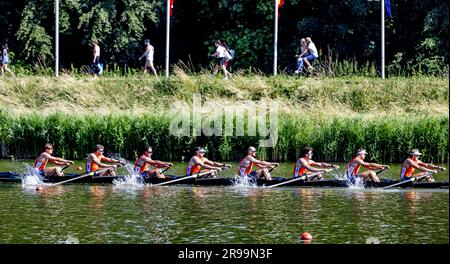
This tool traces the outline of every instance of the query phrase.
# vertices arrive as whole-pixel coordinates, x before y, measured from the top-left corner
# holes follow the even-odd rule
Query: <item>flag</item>
[[[284,5],[284,0],[277,0],[278,5],[278,9],[279,8]]]
[[[174,0],[170,0],[170,16],[172,16],[172,11],[174,3]]]
[[[389,17],[392,17],[391,14],[390,0],[385,0],[385,5],[387,13]]]
[[[277,7],[278,9],[284,5],[284,0],[276,0],[277,2]],[[281,15],[279,11],[278,12],[278,17],[282,16]]]

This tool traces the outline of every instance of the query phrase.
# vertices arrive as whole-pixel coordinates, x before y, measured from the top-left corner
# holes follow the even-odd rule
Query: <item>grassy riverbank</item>
[[[258,145],[260,135],[196,137],[176,137],[169,134],[172,110],[190,111],[192,106],[192,94],[200,92],[204,103],[213,101],[217,105],[233,104],[239,106],[243,101],[264,102],[276,102],[278,106],[278,145],[272,149],[260,149],[260,157],[277,160],[294,160],[300,149],[307,145],[316,149],[315,159],[319,160],[338,161],[347,161],[355,149],[362,146],[370,151],[370,159],[382,162],[401,162],[409,148],[418,147],[425,153],[424,160],[436,162],[448,162],[448,79],[436,78],[396,78],[384,80],[369,78],[296,79],[290,76],[267,77],[258,75],[246,76],[237,76],[231,80],[212,79],[206,75],[189,76],[180,71],[169,79],[139,78],[108,78],[93,80],[89,78],[73,78],[66,76],[60,78],[30,77],[0,80],[0,129],[1,157],[33,158],[45,142],[53,142],[58,154],[68,158],[83,159],[94,144],[100,143],[107,146],[107,151],[117,153],[129,159],[134,159],[140,142],[150,142],[155,148],[155,158],[174,160],[187,159],[195,145],[208,146],[210,158],[225,160],[238,160],[249,145]],[[205,107],[208,112],[221,112],[219,107]],[[249,125],[248,118],[245,125]]]
[[[377,78],[296,78],[292,76],[282,75],[275,77],[269,77],[258,75],[237,75],[232,80],[224,81],[219,77],[215,80],[206,75],[188,75],[179,70],[168,79],[163,78],[157,79],[150,77],[118,78],[101,78],[94,80],[88,77],[76,77],[64,76],[60,78],[40,77],[27,77],[0,80],[0,104],[14,114],[38,111],[45,114],[57,112],[70,113],[100,113],[105,114],[121,112],[138,114],[152,112],[159,110],[163,111],[182,102],[192,103],[192,93],[202,93],[204,101],[233,102],[245,100],[262,101],[269,100],[278,102],[284,112],[306,113],[311,114],[329,113],[346,115],[350,113],[375,114],[381,113],[398,114],[406,113],[435,114],[448,114],[448,79],[438,78],[395,78],[384,80]]]

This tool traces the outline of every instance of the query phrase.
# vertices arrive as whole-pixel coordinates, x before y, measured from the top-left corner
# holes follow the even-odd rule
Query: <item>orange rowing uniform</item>
[[[148,168],[149,164],[142,156],[138,158],[135,163],[134,168],[135,173],[136,173],[144,177],[147,170],[147,166]]]
[[[406,161],[412,162],[417,165],[418,165],[418,160],[415,158],[409,158],[402,163],[402,165],[400,173],[400,179],[404,181],[404,180],[408,180],[413,176],[415,169],[410,163],[408,167],[406,167]]]
[[[293,177],[296,178],[297,178],[310,171],[305,167],[303,165],[301,161],[302,158],[300,158],[299,158],[296,163],[295,168],[294,166]],[[314,162],[312,160],[308,160],[303,158],[306,161],[307,165],[312,166],[310,165]]]
[[[99,166],[92,160],[88,160],[86,164],[86,173],[90,173],[99,170]],[[104,160],[108,161],[110,159],[105,158],[102,154],[98,155],[96,153],[92,153],[97,156],[101,163]]]
[[[193,157],[192,157],[188,164],[186,171],[186,175],[188,176],[196,174],[200,172],[201,170],[201,166],[195,163],[193,160],[195,156]],[[202,157],[200,159],[202,163],[203,164],[206,160],[206,159]]]
[[[357,175],[361,166],[362,165],[357,163],[354,161],[358,160],[362,161],[362,159],[358,157],[356,157],[352,159],[347,166],[346,170],[346,174],[347,178],[348,179],[354,184],[356,180]]]
[[[38,173],[43,176],[44,176],[44,168],[46,167],[48,160],[47,158],[41,158],[40,160],[41,155],[39,155],[35,161],[35,162],[33,167],[38,170]]]
[[[250,160],[253,158],[250,154],[240,161],[238,169],[238,175],[242,177],[244,177],[247,175],[252,175],[253,162]]]

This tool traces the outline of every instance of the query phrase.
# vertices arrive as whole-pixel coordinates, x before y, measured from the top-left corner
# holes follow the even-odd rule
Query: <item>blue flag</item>
[[[390,0],[385,0],[385,5],[387,13],[389,17],[392,17],[391,14]]]

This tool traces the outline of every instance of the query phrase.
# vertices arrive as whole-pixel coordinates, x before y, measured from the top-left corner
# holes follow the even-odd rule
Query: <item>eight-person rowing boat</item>
[[[284,183],[293,179],[290,177],[274,177],[271,181],[264,179],[257,179],[253,182],[258,186],[268,186],[283,183],[281,187],[339,187],[344,188],[348,187],[348,181],[345,179],[318,180],[310,181],[301,179],[297,181],[284,184]],[[376,182],[370,181],[364,182],[364,186],[368,188],[380,188],[389,186],[395,184],[401,184],[395,187],[404,188],[441,188],[448,189],[449,187],[448,181],[422,182],[412,181],[414,182],[409,182],[398,180],[384,179],[380,179],[380,182]],[[194,177],[186,180],[174,182],[173,184],[204,186],[232,186],[236,185],[236,177],[199,178]],[[106,184],[112,184],[115,180],[122,179],[126,177],[130,177],[129,175],[109,176],[97,176],[93,175],[72,181],[70,183]],[[148,177],[144,179],[145,184],[154,185],[171,181],[187,177],[184,176],[166,175],[166,178],[162,179],[155,177]],[[24,176],[17,173],[9,172],[0,172],[0,182],[15,182],[20,183]],[[72,179],[79,176],[78,174],[67,174],[61,177],[55,176],[43,178],[45,183],[56,183]]]
[[[272,186],[343,187],[347,187],[350,183],[354,184],[357,178],[361,177],[364,186],[379,188],[401,187],[412,188],[448,188],[448,181],[434,181],[431,175],[447,169],[438,166],[422,162],[418,158],[421,154],[418,149],[412,150],[408,158],[403,162],[399,180],[379,179],[376,174],[389,168],[389,165],[364,162],[367,152],[363,149],[358,149],[356,155],[347,166],[344,179],[335,179],[331,180],[323,179],[322,174],[339,167],[332,164],[312,161],[313,149],[309,147],[304,148],[295,165],[292,178],[272,177],[269,172],[280,164],[256,160],[256,148],[248,147],[247,156],[243,158],[239,164],[238,173],[236,177],[218,177],[217,172],[232,166],[230,165],[212,161],[204,157],[206,150],[201,147],[197,147],[194,155],[189,162],[184,176],[164,175],[159,168],[171,168],[174,164],[151,159],[152,149],[149,145],[144,145],[135,163],[134,172],[142,179],[144,183],[157,185],[174,184],[188,184],[202,186],[224,186],[235,185],[237,178],[248,177],[252,178],[257,186]],[[77,183],[112,183],[116,180],[127,176],[117,176],[115,170],[118,164],[123,165],[125,162],[103,156],[104,149],[103,145],[96,145],[93,152],[87,156],[86,174],[81,176],[77,174],[62,174],[62,169],[46,168],[45,164],[50,161],[60,165],[72,165],[73,161],[51,156],[53,148],[51,144],[46,144],[44,152],[39,155],[34,166],[38,171],[45,183],[62,183],[66,182]],[[20,182],[24,176],[11,172],[0,172],[0,182]],[[361,166],[368,168],[366,172],[358,172]],[[414,174],[415,169],[421,170],[422,173]],[[212,173],[212,177],[198,177]],[[427,182],[418,182],[426,177]],[[148,165],[152,165],[156,169],[150,169]],[[109,165],[101,162],[116,163]],[[253,171],[253,166],[259,167]],[[379,168],[378,172],[371,171]],[[330,169],[320,169],[321,167]]]

